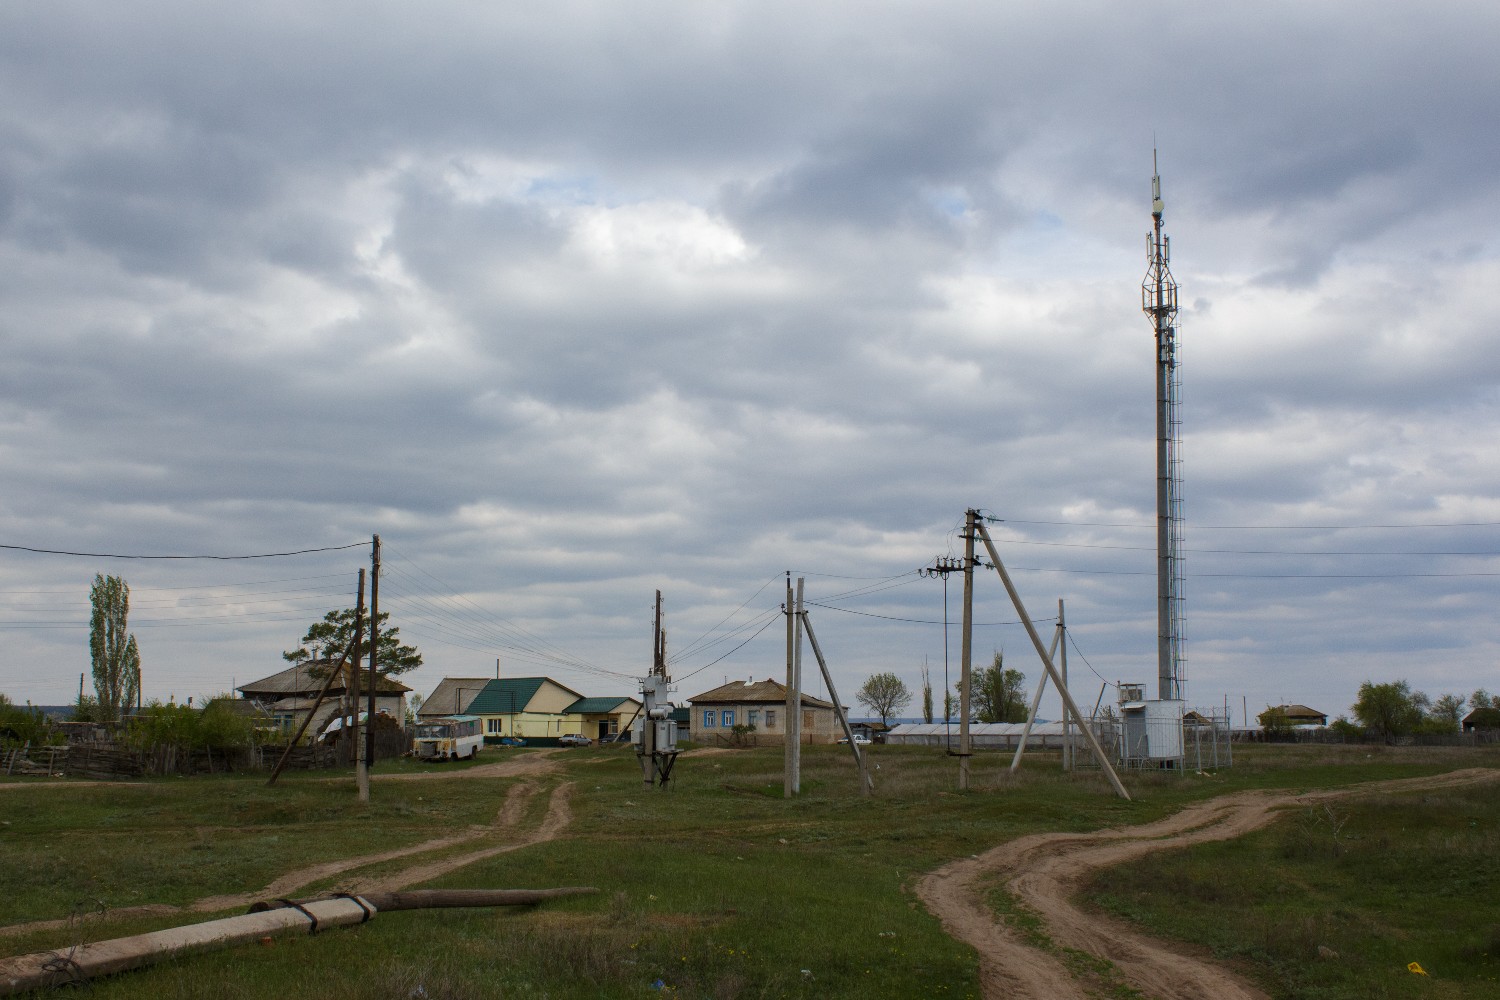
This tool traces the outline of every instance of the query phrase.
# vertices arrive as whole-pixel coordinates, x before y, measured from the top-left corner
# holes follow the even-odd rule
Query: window
[[[704,728],[713,728],[715,724],[716,714],[715,710],[709,709],[703,711],[703,721],[702,723]]]
[[[804,710],[802,714],[802,725],[805,730],[810,730],[815,728],[815,715],[813,711],[808,710]]]
[[[751,709],[747,711],[747,722],[749,726],[754,727],[758,726],[760,714],[760,710]]]
[[[735,712],[732,710],[723,710],[721,722],[722,727],[732,727],[735,723]]]
[[[503,731],[503,720],[499,718],[491,718],[486,721],[487,734],[501,734]]]
[[[776,728],[776,714],[775,710],[766,710],[765,715],[765,723],[767,731]]]

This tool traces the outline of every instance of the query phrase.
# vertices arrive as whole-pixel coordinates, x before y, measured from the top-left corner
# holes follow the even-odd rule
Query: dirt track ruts
[[[284,898],[303,888],[345,873],[403,858],[427,855],[479,840],[490,840],[518,829],[539,786],[526,779],[510,788],[504,803],[491,824],[474,826],[462,832],[399,848],[314,864],[282,875],[263,888],[255,891],[208,896],[183,906],[153,904],[109,909],[109,918],[160,915],[182,912],[210,913],[245,907],[256,900]],[[567,782],[552,789],[546,814],[537,826],[500,842],[365,878],[353,877],[337,886],[338,891],[357,892],[394,891],[428,881],[477,861],[560,837],[571,821],[570,799],[573,785]],[[557,769],[546,751],[470,768],[437,773],[432,777],[463,778],[539,776]],[[0,937],[65,927],[75,922],[71,919],[52,919],[0,927]],[[395,781],[429,777],[421,774],[375,776],[375,781]],[[78,783],[54,783],[66,787],[77,787]],[[30,783],[27,788],[51,783]]]
[[[985,886],[999,883],[1042,921],[1044,932],[1056,947],[1081,951],[1111,962],[1122,979],[1146,995],[1164,1000],[1197,1000],[1208,995],[1219,1000],[1265,1000],[1266,994],[1223,966],[1178,953],[1171,944],[1148,937],[1115,920],[1083,910],[1070,901],[1078,886],[1095,871],[1119,865],[1150,852],[1241,836],[1270,824],[1282,810],[1338,798],[1408,790],[1423,790],[1500,779],[1500,770],[1477,768],[1430,777],[1366,783],[1345,788],[1299,793],[1283,791],[1247,791],[1201,802],[1154,823],[1084,834],[1044,833],[1019,838],[972,858],[958,860],[923,877],[916,893],[952,936],[973,946],[980,956],[982,996],[1012,1000],[1084,1000],[1086,988],[1053,953],[1029,944],[1021,934],[998,921],[982,899]]]

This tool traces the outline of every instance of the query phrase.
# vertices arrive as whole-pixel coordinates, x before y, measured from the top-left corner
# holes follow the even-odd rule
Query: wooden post
[[[1036,650],[1053,682],[1057,684],[1066,709],[1071,709],[1081,717],[1066,687],[1062,685],[1052,660],[1045,649],[1011,579],[1006,571],[990,536],[982,524],[974,521],[974,525],[982,536],[988,553]],[[1130,797],[1090,727],[1080,726],[1082,732],[1119,797],[1130,801]]]
[[[958,788],[962,791],[969,789],[969,771],[971,752],[970,725],[971,703],[971,687],[975,530],[977,522],[977,513],[973,508],[966,511],[964,571],[964,596],[961,643],[960,744],[959,752],[960,762]]]
[[[371,602],[371,653],[369,670],[364,755],[359,771],[359,801],[368,803],[370,792],[370,770],[373,766],[375,753],[375,719],[377,702],[379,623],[378,589],[381,561],[380,537],[377,533],[372,538],[372,561],[370,586]],[[359,710],[356,705],[356,719]]]
[[[365,588],[366,570],[362,567],[359,571],[359,588],[357,594],[353,659],[349,666],[350,678],[350,685],[352,692],[350,724],[342,728],[340,743],[346,735],[352,738],[351,750],[356,769],[357,787],[359,783],[359,757],[358,698],[362,656],[361,645],[363,634],[365,603]],[[367,801],[367,795],[360,801]]]
[[[346,660],[353,650],[353,643],[341,652],[337,665],[331,666],[317,697],[286,748],[268,780],[267,785],[274,785],[291,753],[306,731],[332,684],[334,677],[342,677]]]

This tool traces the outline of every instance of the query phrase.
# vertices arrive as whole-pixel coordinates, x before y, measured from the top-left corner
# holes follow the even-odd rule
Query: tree
[[[95,691],[102,721],[110,722],[117,721],[125,710],[134,706],[139,695],[140,665],[138,647],[134,635],[128,633],[129,587],[120,577],[96,575],[90,594],[92,608],[90,628],[90,647]]]
[[[1435,700],[1428,715],[1427,724],[1424,728],[1428,731],[1440,733],[1459,733],[1461,719],[1463,717],[1466,700],[1462,695],[1445,694]]]
[[[1269,740],[1289,738],[1293,731],[1293,725],[1282,707],[1269,707],[1257,717],[1265,736]]]
[[[954,695],[952,691],[945,688],[943,700],[943,713],[944,721],[947,722],[951,720],[954,713],[955,701]]]
[[[1469,697],[1469,705],[1473,710],[1490,709],[1500,709],[1500,697],[1492,696],[1484,689],[1480,687]]]
[[[1360,686],[1357,701],[1352,707],[1352,711],[1361,724],[1389,742],[1418,728],[1423,721],[1424,713],[1430,702],[1425,694],[1412,691],[1405,679],[1379,685],[1367,680]]]
[[[295,664],[301,664],[313,658],[309,646],[317,646],[325,659],[334,659],[350,646],[354,633],[355,609],[344,609],[327,613],[321,621],[313,624],[302,638],[299,648],[282,652],[284,659]],[[387,627],[389,612],[381,612],[379,616],[380,635],[378,649],[378,670],[384,675],[397,675],[419,667],[423,661],[416,647],[400,644],[398,627]],[[368,657],[370,648],[369,622],[365,621],[359,651],[351,656]]]
[[[922,687],[922,708],[924,721],[930,725],[933,721],[933,693],[928,668],[925,661],[921,669]]]
[[[871,675],[855,695],[857,701],[866,707],[868,711],[880,717],[882,725],[886,724],[890,716],[897,714],[910,703],[912,697],[905,683],[893,673],[886,672]]]
[[[1003,652],[996,650],[991,667],[982,668],[973,675],[971,682],[971,710],[980,722],[1025,722],[1028,711],[1025,695],[1025,675],[1021,670],[1003,668]]]

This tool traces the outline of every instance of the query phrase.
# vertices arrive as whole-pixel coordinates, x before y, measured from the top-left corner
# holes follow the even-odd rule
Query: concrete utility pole
[[[802,681],[802,643],[804,578],[798,577],[796,589],[795,635],[793,660],[794,666],[794,698],[796,706],[796,716],[793,731],[796,737],[793,743],[793,765],[792,772],[794,793],[800,794],[800,749],[803,737],[803,713],[801,705]]]
[[[1072,771],[1074,766],[1073,757],[1074,749],[1072,739],[1073,715],[1063,701],[1063,735],[1062,762],[1064,771]],[[1061,642],[1060,656],[1058,662],[1062,685],[1065,689],[1068,684],[1067,646],[1068,641],[1065,620],[1063,599],[1059,598],[1057,627]]]
[[[799,616],[803,621],[809,641],[825,682],[838,719],[855,759],[859,776],[861,794],[866,797],[871,793],[873,786],[864,756],[855,738],[843,707],[839,699],[831,674],[818,643],[810,620],[805,610],[799,610]]]
[[[960,740],[958,755],[960,759],[958,789],[964,791],[968,789],[971,752],[970,721],[971,713],[971,686],[974,574],[975,560],[974,555],[978,513],[973,509],[967,509],[965,522],[964,584],[961,649]]]
[[[795,778],[797,738],[794,718],[799,699],[797,695],[794,658],[795,624],[794,619],[795,609],[789,569],[786,573],[786,585],[784,609],[786,616],[786,676],[784,712],[784,798],[791,798],[796,792],[798,783]]]
[[[1047,671],[1058,688],[1063,700],[1065,709],[1071,709],[1078,718],[1082,717],[1060,677],[1008,573],[1005,569],[991,538],[983,525],[971,521],[972,525],[982,537],[993,564],[1002,581],[1015,609]],[[1093,751],[1119,797],[1130,800],[1129,795],[1099,743],[1090,726],[1081,725],[1080,730]],[[971,519],[975,513],[971,510]]]

